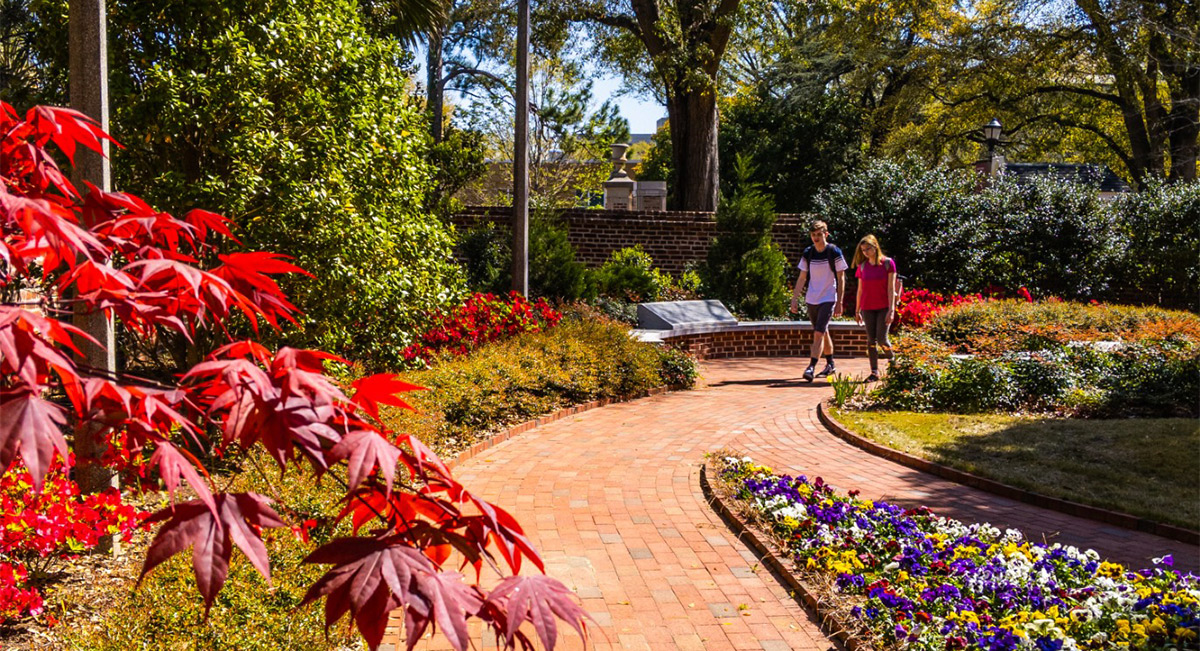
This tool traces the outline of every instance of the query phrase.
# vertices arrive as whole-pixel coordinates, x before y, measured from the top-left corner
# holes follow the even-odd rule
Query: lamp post
[[[993,157],[996,145],[1000,142],[1000,138],[1002,131],[1002,126],[998,119],[993,118],[988,124],[983,126],[983,138],[988,147],[989,158]]]
[[[976,163],[976,169],[982,174],[989,177],[997,175],[1006,166],[1004,156],[996,154],[996,146],[1003,143],[1002,137],[1003,127],[998,119],[994,118],[983,126],[981,135],[967,136],[971,140],[987,145],[987,154],[985,158]]]
[[[529,106],[529,36],[530,0],[518,0],[518,14],[516,70],[515,115],[515,148],[513,160],[514,168],[513,176],[514,184],[512,213],[513,221],[513,232],[512,289],[525,296],[529,295],[528,270],[528,232],[529,228],[528,209],[528,128]]]

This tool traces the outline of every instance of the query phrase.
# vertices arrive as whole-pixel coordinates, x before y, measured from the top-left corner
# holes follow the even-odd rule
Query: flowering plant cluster
[[[1142,649],[1195,648],[1200,635],[1200,577],[1173,570],[1171,556],[1156,559],[1155,568],[1136,571],[1102,560],[1096,552],[1058,544],[1031,543],[1015,530],[1002,531],[988,524],[968,524],[935,515],[925,508],[911,509],[857,498],[857,490],[841,496],[818,478],[779,476],[745,458],[724,457],[720,474],[737,495],[783,541],[802,574],[832,579],[851,619],[864,631],[892,648],[920,649],[1057,650],[1115,648]]]
[[[552,308],[542,297],[533,303],[515,290],[503,298],[490,293],[474,293],[461,306],[433,315],[428,329],[419,336],[418,341],[407,347],[401,354],[406,361],[427,364],[439,356],[462,355],[485,344],[527,332],[538,332],[551,328],[561,320],[562,313]]]
[[[947,295],[923,289],[915,289],[902,292],[898,300],[895,317],[895,326],[921,328],[928,324],[936,314],[949,307],[985,300],[982,294],[970,294],[966,295],[954,294]]]
[[[102,537],[111,535],[126,541],[150,514],[123,503],[116,488],[85,496],[81,495],[78,486],[66,474],[67,465],[58,455],[49,469],[40,490],[36,489],[33,477],[22,461],[18,460],[0,477],[0,600],[0,623],[25,616],[38,616],[42,610],[42,596],[33,583],[49,571],[55,561],[96,547]]]

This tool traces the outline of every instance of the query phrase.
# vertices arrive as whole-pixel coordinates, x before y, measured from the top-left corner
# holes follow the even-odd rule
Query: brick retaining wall
[[[578,260],[590,267],[600,266],[615,251],[638,244],[649,254],[658,268],[676,275],[682,272],[689,262],[705,261],[710,244],[717,232],[713,213],[672,211],[668,212],[612,211],[572,209],[560,213],[568,228],[568,239],[575,249]],[[810,243],[807,231],[807,223],[811,216],[802,214],[780,214],[773,230],[773,239],[781,248],[793,269],[803,249]],[[508,222],[511,218],[511,207],[469,207],[450,219],[457,229],[465,230],[485,221]]]
[[[686,350],[701,359],[712,359],[738,357],[806,357],[809,353],[812,340],[811,325],[807,322],[764,322],[760,323],[742,323],[735,326],[711,326],[680,329],[663,332],[661,339],[664,343]],[[830,324],[830,332],[833,339],[836,357],[865,357],[867,353],[865,328],[854,323],[836,322]]]

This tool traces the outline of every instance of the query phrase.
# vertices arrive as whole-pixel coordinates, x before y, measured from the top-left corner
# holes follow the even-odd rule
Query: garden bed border
[[[837,617],[834,610],[826,606],[788,566],[777,546],[759,536],[755,528],[739,517],[736,511],[724,502],[709,482],[707,475],[711,468],[707,460],[700,467],[699,479],[703,494],[710,505],[720,516],[738,540],[746,544],[779,581],[790,591],[791,596],[815,616],[823,633],[848,651],[867,651],[872,648],[868,643],[852,634],[850,628]]]
[[[833,435],[865,451],[898,464],[1003,497],[1071,515],[1159,536],[1193,545],[1200,545],[1200,532],[1123,513],[1029,491],[930,461],[883,445],[859,435],[850,430],[828,413],[829,400],[818,403],[817,414],[820,421]]]

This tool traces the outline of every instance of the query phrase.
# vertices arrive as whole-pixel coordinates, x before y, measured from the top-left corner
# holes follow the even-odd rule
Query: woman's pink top
[[[888,258],[881,264],[873,264],[865,262],[857,267],[855,274],[862,287],[861,304],[857,306],[857,310],[880,310],[890,308],[887,297],[887,283],[889,275],[896,273],[896,267],[893,259]]]

